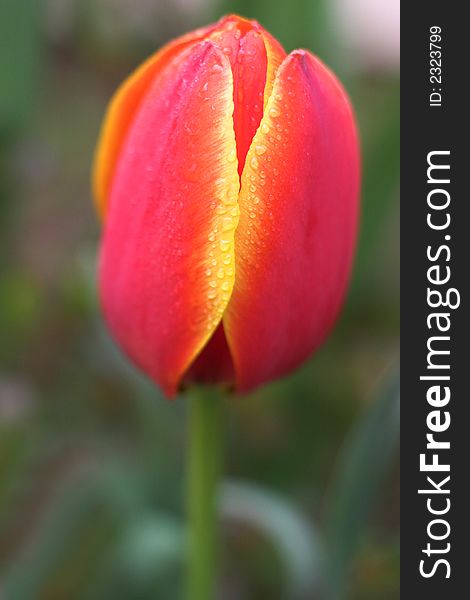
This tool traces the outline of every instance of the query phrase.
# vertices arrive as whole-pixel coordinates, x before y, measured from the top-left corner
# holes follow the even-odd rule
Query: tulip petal
[[[195,382],[207,384],[224,384],[232,387],[235,380],[233,364],[226,338],[222,322],[221,322],[201,352],[185,373],[183,380],[189,382]]]
[[[210,35],[210,39],[226,54],[230,61],[234,80],[234,126],[237,145],[237,153],[239,172],[241,174],[249,147],[263,115],[263,95],[266,81],[267,65],[267,55],[264,41],[256,23],[234,16],[230,16],[225,18],[218,28]]]
[[[237,152],[239,168],[239,172],[241,176],[247,153],[263,115],[263,95],[265,87],[267,66],[266,50],[261,36],[257,31],[251,30],[241,37],[236,62],[232,64],[232,71],[234,75],[234,103],[235,107],[234,116],[234,125],[237,147]]]
[[[265,45],[267,57],[267,64],[266,83],[264,93],[264,99],[263,106],[265,108],[271,95],[277,73],[280,66],[286,57],[286,52],[278,41],[265,30],[260,27],[262,37]]]
[[[174,395],[182,376],[217,328],[230,297],[234,280],[234,234],[239,214],[237,199],[240,183],[237,169],[236,146],[233,125],[233,80],[229,60],[211,41],[203,41],[185,51],[176,69],[164,70],[151,87],[137,112],[123,146],[112,185],[109,210],[104,229],[100,269],[100,295],[107,321],[121,345],[139,366],[163,387],[168,396]]]
[[[262,383],[287,373],[305,359],[321,342],[330,328],[338,312],[350,272],[356,232],[359,177],[359,159],[356,130],[349,102],[339,83],[321,62],[305,51],[295,51],[280,66],[265,113],[246,158],[239,197],[240,217],[235,239],[237,277],[229,305],[224,316],[224,325],[236,372],[237,389],[247,391]]]
[[[103,219],[106,212],[108,196],[118,157],[124,141],[137,110],[150,86],[155,79],[171,62],[180,52],[189,46],[201,40],[218,25],[214,24],[207,27],[198,29],[175,40],[170,42],[149,58],[130,75],[119,88],[110,101],[101,129],[98,143],[96,148],[93,172],[93,192],[98,212]]]

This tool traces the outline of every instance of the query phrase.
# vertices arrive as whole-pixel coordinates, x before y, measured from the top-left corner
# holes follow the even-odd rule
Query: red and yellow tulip
[[[231,15],[214,24],[174,40],[151,57],[124,82],[110,102],[97,148],[94,172],[94,193],[104,226],[99,271],[100,296],[105,316],[115,338],[135,363],[172,397],[184,381],[200,380],[231,383],[242,392],[290,372],[320,345],[337,316],[349,278],[357,228],[359,175],[359,154],[355,123],[348,98],[335,76],[314,55],[300,49],[287,55],[279,43],[256,22]]]

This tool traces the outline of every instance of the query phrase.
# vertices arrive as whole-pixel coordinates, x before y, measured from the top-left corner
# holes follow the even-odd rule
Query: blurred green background
[[[342,318],[324,348],[294,375],[248,396],[226,400],[227,441],[226,476],[221,495],[223,550],[218,596],[225,600],[389,600],[399,598],[398,505],[398,374],[396,370],[399,316],[398,309],[398,2],[367,0],[0,0],[0,598],[7,600],[178,600],[182,593],[184,536],[185,398],[169,403],[120,356],[104,329],[96,306],[95,265],[99,229],[90,199],[89,174],[94,144],[105,105],[115,87],[134,66],[168,39],[233,11],[257,19],[290,50],[309,47],[338,72],[353,99],[359,121],[363,150],[363,208],[360,244],[351,288]]]

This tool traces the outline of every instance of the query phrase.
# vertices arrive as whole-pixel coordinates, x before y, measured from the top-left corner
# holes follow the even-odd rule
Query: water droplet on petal
[[[256,145],[255,150],[256,154],[259,155],[263,155],[266,151],[267,149],[265,145]]]
[[[226,232],[231,230],[234,229],[234,223],[232,218],[230,217],[225,217],[227,218],[223,218],[222,225],[222,231]]]
[[[277,108],[273,107],[272,107],[269,112],[270,116],[274,118],[278,117],[280,114],[279,110]]]
[[[224,198],[224,204],[228,206],[232,206],[236,204],[237,202],[237,197],[229,194]]]
[[[221,239],[220,242],[220,249],[224,252],[228,250],[230,246],[230,241],[225,239]]]

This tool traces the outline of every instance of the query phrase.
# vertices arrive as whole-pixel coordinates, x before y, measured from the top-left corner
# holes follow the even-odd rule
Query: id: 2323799
[[[442,82],[442,46],[441,27],[435,25],[430,27],[429,44],[429,81],[432,87],[429,98],[429,102],[430,106],[435,106],[440,107],[442,103],[442,90],[441,86]]]

